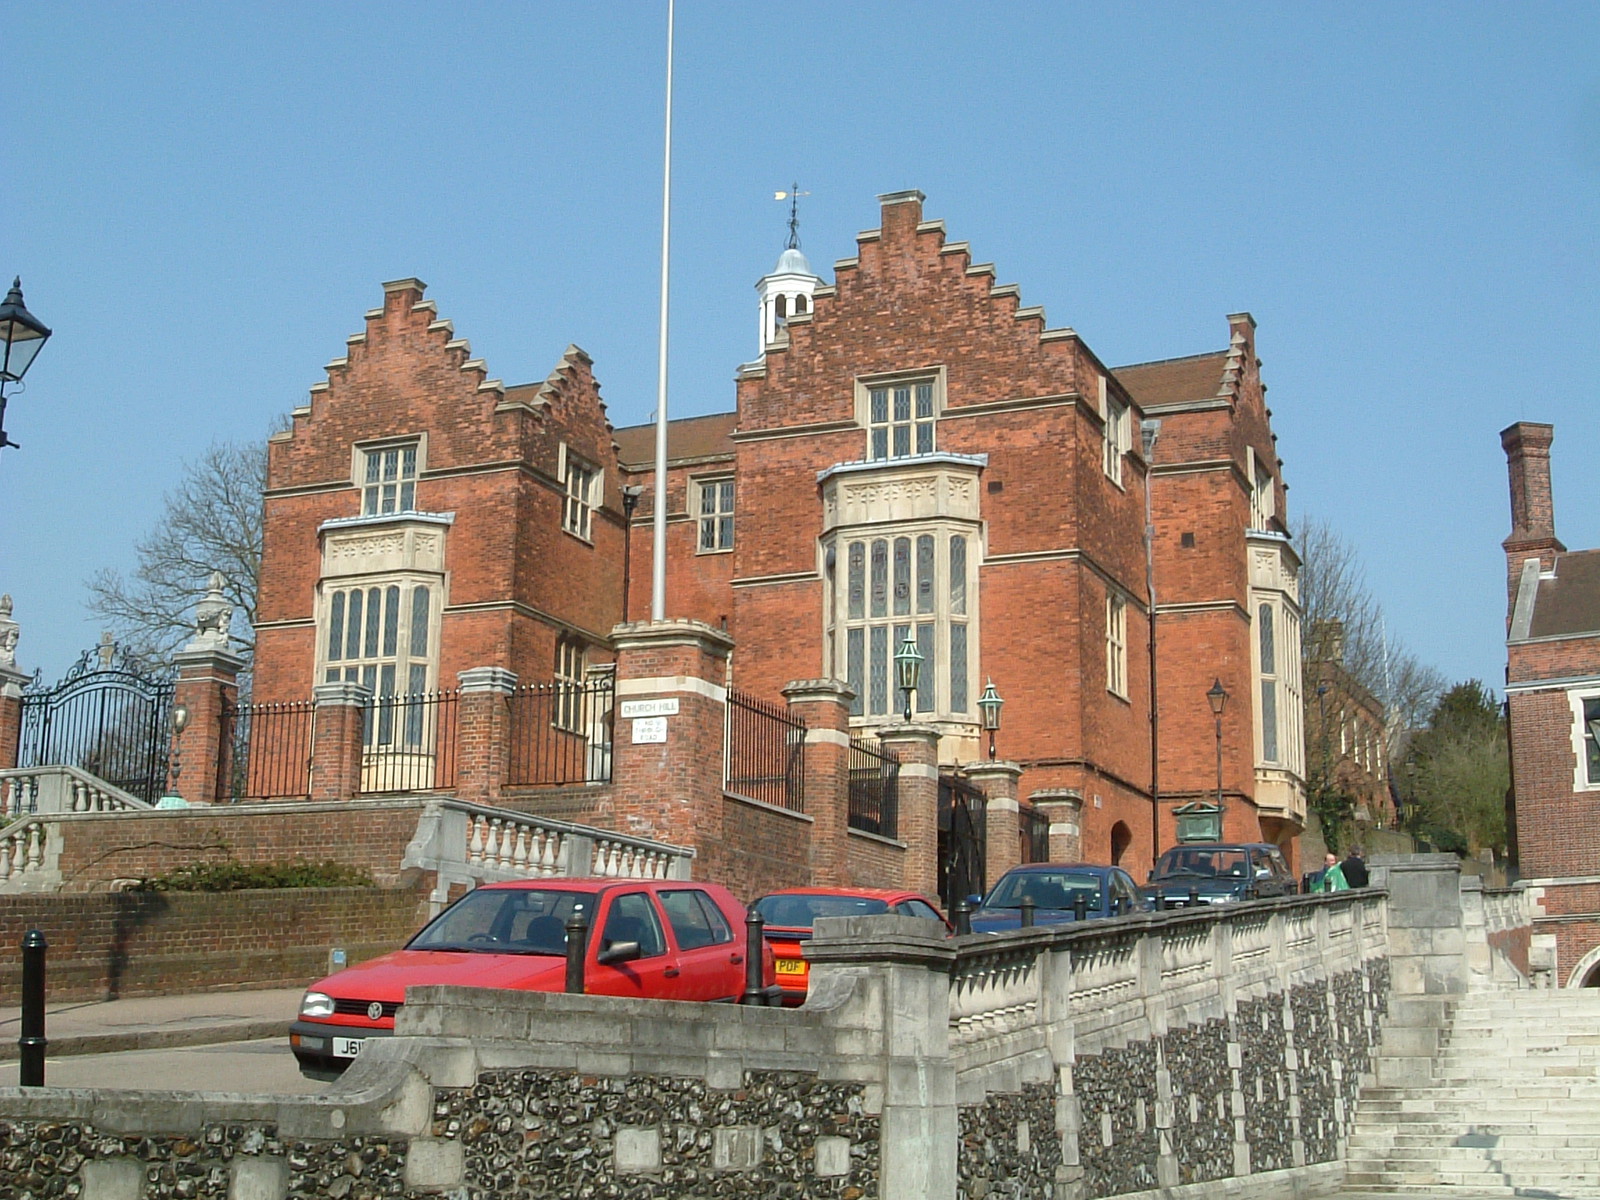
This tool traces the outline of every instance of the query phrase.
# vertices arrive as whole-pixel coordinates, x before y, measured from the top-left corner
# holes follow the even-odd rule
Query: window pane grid
[[[932,453],[935,448],[935,421],[936,417],[935,384],[927,381],[889,386],[875,387],[868,390],[867,414],[869,460],[875,461]]]
[[[418,444],[411,443],[403,446],[385,447],[362,451],[362,515],[377,515],[415,511],[415,484],[418,462]]]

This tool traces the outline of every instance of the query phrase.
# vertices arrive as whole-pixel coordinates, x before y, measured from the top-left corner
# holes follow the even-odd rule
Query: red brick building
[[[1550,455],[1554,426],[1520,421],[1501,432],[1509,470],[1512,530],[1503,543],[1507,561],[1507,686],[1517,866],[1535,907],[1534,956],[1560,986],[1600,986],[1600,705],[1600,550],[1567,551],[1555,534]]]
[[[672,422],[668,433],[666,617],[701,621],[731,638],[730,682],[775,702],[792,680],[842,679],[852,689],[851,732],[873,732],[902,720],[892,656],[909,637],[927,662],[911,704],[913,722],[937,729],[939,770],[951,776],[986,756],[976,701],[991,678],[1006,704],[997,752],[1020,767],[1016,798],[1057,822],[1053,852],[1146,869],[1154,846],[1174,840],[1173,809],[1224,798],[1226,836],[1292,844],[1305,816],[1296,557],[1286,534],[1283,481],[1248,313],[1229,316],[1227,346],[1212,353],[1112,369],[1070,328],[1055,327],[923,212],[920,192],[883,195],[881,220],[824,282],[794,246],[758,284],[760,356],[739,368],[732,412]],[[649,612],[654,427],[611,429],[588,356],[570,347],[546,383],[511,388],[491,379],[413,279],[385,285],[385,298],[271,448],[255,686],[256,701],[302,700],[314,683],[361,682],[382,696],[453,686],[459,671],[497,665],[525,680],[577,679],[614,657],[613,627]],[[1219,790],[1216,722],[1206,694],[1216,681],[1225,689]],[[623,500],[638,495],[630,540]]]

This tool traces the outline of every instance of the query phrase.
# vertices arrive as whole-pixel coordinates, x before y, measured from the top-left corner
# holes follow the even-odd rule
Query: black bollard
[[[585,990],[585,964],[587,935],[589,926],[587,917],[582,910],[575,910],[565,923],[566,941],[566,964],[565,991],[570,994],[583,994]]]
[[[1087,920],[1088,910],[1088,898],[1086,892],[1078,891],[1073,894],[1072,905],[1075,922],[1081,922]]]
[[[1191,885],[1189,893],[1189,906],[1199,906],[1200,900],[1197,885]]]
[[[956,903],[953,910],[955,930],[957,936],[971,935],[971,906],[965,899]]]
[[[762,1003],[764,996],[764,920],[759,912],[752,910],[747,913],[746,927],[745,986],[742,1000],[743,1004],[756,1005]]]
[[[47,940],[38,929],[27,931],[22,943],[22,994],[19,1083],[25,1087],[43,1087],[45,1080],[45,1056],[47,1041],[45,1034],[45,988]]]
[[[1021,928],[1032,928],[1035,924],[1035,903],[1032,898],[1024,898],[1020,905],[1020,914]]]

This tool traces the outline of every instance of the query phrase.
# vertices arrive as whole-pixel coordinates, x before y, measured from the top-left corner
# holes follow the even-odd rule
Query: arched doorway
[[[1110,861],[1112,865],[1120,865],[1124,854],[1132,841],[1132,832],[1126,823],[1119,821],[1112,827],[1111,833],[1110,852]]]

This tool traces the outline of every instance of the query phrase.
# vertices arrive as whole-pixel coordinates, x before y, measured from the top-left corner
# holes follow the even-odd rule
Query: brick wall
[[[422,895],[409,888],[270,889],[224,893],[105,893],[70,896],[0,895],[0,945],[14,950],[28,930],[39,929],[48,940],[47,983],[51,1002],[250,988],[300,986],[328,972],[329,949],[343,947],[351,964],[396,948],[428,919]],[[8,951],[0,960],[0,994],[15,996],[20,992],[20,955]]]
[[[901,887],[905,872],[905,851],[898,846],[870,836],[854,833],[848,835],[846,849],[849,878],[855,886],[895,888]]]
[[[1556,942],[1555,982],[1559,986],[1570,984],[1572,974],[1584,957],[1600,947],[1600,880],[1592,876],[1575,881],[1545,880],[1540,883],[1541,896],[1536,902],[1543,916],[1535,915],[1534,934],[1554,935]]]
[[[1510,723],[1515,780],[1519,869],[1524,878],[1593,874],[1600,861],[1600,791],[1575,791],[1573,785],[1577,766],[1572,747],[1572,711],[1564,690],[1510,694]]]
[[[811,822],[804,816],[727,795],[722,804],[721,838],[701,845],[694,866],[694,876],[723,883],[741,900],[747,902],[774,888],[806,885],[812,882],[810,870],[811,842]]]
[[[62,831],[60,865],[63,892],[87,892],[103,889],[112,881],[157,875],[191,863],[236,860],[243,862],[334,861],[369,871],[379,886],[400,884],[400,866],[404,851],[417,829],[422,801],[360,801],[338,805],[280,804],[204,809],[164,810],[138,814],[80,815],[58,819],[51,827]]]

